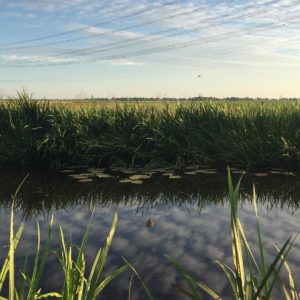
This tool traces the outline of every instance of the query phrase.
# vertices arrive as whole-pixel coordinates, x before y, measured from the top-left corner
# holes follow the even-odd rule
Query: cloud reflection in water
[[[226,200],[225,181],[223,187],[212,195],[200,184],[198,189],[190,188],[190,196],[185,188],[181,190],[181,199],[176,192],[175,188],[173,194],[168,190],[164,192],[156,186],[156,192],[142,194],[142,200],[138,199],[137,188],[130,194],[127,190],[123,196],[123,200],[116,203],[112,200],[116,188],[107,194],[107,202],[101,202],[106,193],[99,194],[90,192],[89,197],[94,196],[96,209],[92,221],[92,229],[87,250],[87,263],[91,265],[91,258],[95,256],[98,247],[104,243],[110,226],[114,208],[118,205],[118,213],[119,219],[116,233],[108,261],[107,268],[111,269],[123,263],[121,255],[130,260],[137,258],[136,267],[140,274],[149,285],[156,299],[182,299],[170,285],[180,278],[163,256],[164,252],[176,257],[185,267],[198,276],[216,290],[226,295],[228,291],[227,283],[221,271],[212,262],[215,258],[231,264],[231,256],[229,209]],[[20,264],[24,260],[25,256],[34,254],[36,242],[36,220],[40,223],[42,233],[46,233],[51,213],[55,213],[55,222],[61,224],[65,232],[66,238],[75,243],[79,243],[92,213],[93,201],[86,205],[86,194],[82,192],[74,195],[74,206],[69,201],[65,207],[56,207],[53,203],[46,215],[34,213],[27,219],[24,235],[17,254],[16,262]],[[260,222],[268,251],[267,258],[275,253],[272,247],[272,241],[281,246],[290,234],[298,232],[300,228],[299,211],[290,203],[279,202],[279,197],[273,197],[271,191],[266,194],[260,194],[259,203]],[[250,246],[257,246],[254,212],[250,202],[244,201],[239,212],[240,217],[248,237]],[[57,289],[61,288],[61,272],[58,265],[53,263],[57,259],[51,254],[42,286],[46,290]],[[104,298],[112,294],[117,299],[127,299],[127,292],[130,275],[129,273],[115,281],[104,293]],[[295,274],[296,282],[300,282],[300,243],[297,242],[289,258]],[[8,243],[9,216],[5,214],[2,219],[2,232],[0,239],[1,246]],[[134,299],[145,299],[145,294],[136,280],[133,285]],[[16,223],[20,223],[24,218],[24,211],[20,208],[16,213]],[[59,248],[58,233],[56,229],[53,238],[52,248]],[[145,225],[149,217],[156,224],[150,228]],[[164,201],[167,196],[174,200],[168,206]],[[244,189],[244,199],[248,198],[251,193]],[[69,190],[64,181],[64,192]],[[199,203],[203,204],[199,211]],[[278,204],[270,208],[272,203]],[[202,187],[204,194],[200,194]],[[258,248],[254,252],[258,255]]]

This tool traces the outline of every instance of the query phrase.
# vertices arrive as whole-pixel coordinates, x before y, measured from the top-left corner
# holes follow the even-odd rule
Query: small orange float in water
[[[150,217],[146,222],[146,226],[150,228],[152,228],[154,225],[154,223]]]

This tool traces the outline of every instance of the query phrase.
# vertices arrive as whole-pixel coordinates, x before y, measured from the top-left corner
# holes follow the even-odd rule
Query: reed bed
[[[35,101],[25,94],[20,94],[18,99],[6,101],[0,104],[0,167],[6,166],[58,168],[72,164],[112,167],[121,166],[154,166],[171,165],[179,168],[189,165],[208,164],[223,167],[227,165],[240,167],[246,169],[262,169],[271,168],[298,169],[300,156],[300,103],[296,101],[290,102],[208,102],[156,104],[131,103],[102,105],[89,103],[86,105],[57,103],[53,104],[48,101]]]

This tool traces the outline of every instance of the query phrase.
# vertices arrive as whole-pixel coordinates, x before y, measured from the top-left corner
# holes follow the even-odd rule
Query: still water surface
[[[94,209],[91,232],[87,250],[89,264],[100,246],[105,242],[106,235],[109,229],[114,210],[118,208],[118,225],[106,268],[109,270],[122,264],[122,256],[129,260],[138,259],[135,264],[137,270],[150,287],[155,299],[184,299],[171,286],[179,280],[178,275],[163,256],[164,252],[174,256],[188,269],[202,279],[211,287],[223,295],[228,295],[228,287],[221,271],[212,263],[215,258],[231,265],[231,255],[229,208],[227,200],[226,174],[186,176],[181,179],[173,180],[157,175],[140,185],[121,184],[115,179],[94,180],[90,183],[79,183],[63,174],[50,173],[46,174],[31,173],[20,193],[16,205],[16,224],[25,222],[25,230],[16,255],[16,262],[20,268],[26,256],[34,255],[36,244],[36,222],[40,223],[43,240],[45,239],[50,217],[54,214],[56,224],[61,224],[68,241],[79,244]],[[300,177],[273,175],[266,177],[257,177],[249,175],[243,178],[239,215],[247,233],[250,245],[257,253],[254,214],[251,204],[252,184],[255,182],[258,196],[260,220],[269,258],[275,253],[272,247],[272,241],[281,246],[289,235],[300,231]],[[0,172],[1,224],[0,246],[6,245],[8,241],[9,208],[11,196],[25,174],[18,172]],[[62,273],[53,253],[49,258],[43,281],[43,291],[60,290],[62,283]],[[127,299],[130,276],[129,272],[116,280],[105,291],[102,299]],[[300,243],[298,240],[288,260],[293,268],[296,280],[300,283]],[[133,282],[134,299],[147,299],[138,281]],[[52,249],[59,249],[59,242],[57,230],[55,230],[52,243]],[[151,228],[147,227],[146,222],[150,217],[155,225]],[[5,254],[2,250],[1,257]]]

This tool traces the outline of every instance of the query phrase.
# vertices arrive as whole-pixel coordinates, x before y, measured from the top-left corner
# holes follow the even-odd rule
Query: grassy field
[[[81,164],[95,166],[158,166],[171,165],[179,168],[191,165],[210,165],[224,168],[227,165],[240,167],[246,169],[260,169],[279,168],[295,170],[299,168],[300,150],[300,101],[252,102],[247,101],[193,102],[182,103],[132,102],[121,103],[112,101],[108,103],[103,102],[59,102],[35,101],[25,94],[20,94],[20,99],[5,101],[0,104],[0,167],[13,166],[30,168],[34,167],[57,168],[72,164]]]

